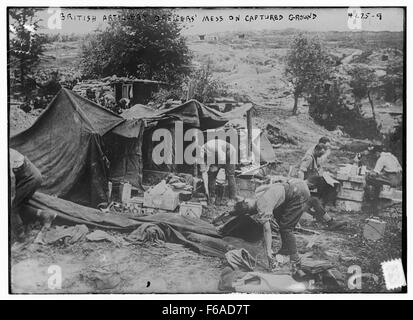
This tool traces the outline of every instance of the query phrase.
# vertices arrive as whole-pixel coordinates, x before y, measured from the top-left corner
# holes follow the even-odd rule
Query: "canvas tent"
[[[30,128],[10,138],[10,147],[17,150],[28,158],[41,172],[44,180],[40,190],[46,193],[84,204],[95,205],[107,199],[107,176],[109,175],[104,147],[104,138],[107,133],[117,128],[113,133],[123,139],[138,138],[142,131],[141,124],[138,120],[125,123],[125,119],[66,89],[61,89],[49,105]]]
[[[174,162],[166,164],[156,164],[152,159],[152,151],[157,142],[152,141],[152,135],[155,130],[159,128],[167,129],[171,133],[172,141],[172,145],[175,146],[175,123],[180,120],[183,124],[184,133],[188,129],[193,128],[197,128],[201,130],[212,129],[222,127],[227,121],[220,112],[210,108],[195,100],[190,100],[182,104],[168,109],[155,110],[143,105],[136,105],[125,111],[122,115],[128,120],[145,119],[149,117],[157,120],[157,126],[146,126],[143,134],[142,149],[143,159],[142,161],[146,169],[150,169],[160,171],[184,171],[189,167],[184,165],[175,165]],[[183,149],[191,142],[183,141]],[[174,159],[174,155],[175,148],[173,147],[171,157]],[[192,172],[192,168],[189,172]]]

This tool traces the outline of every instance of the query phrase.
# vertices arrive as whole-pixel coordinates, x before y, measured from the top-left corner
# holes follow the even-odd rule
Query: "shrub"
[[[184,37],[180,35],[181,28],[177,21],[170,19],[156,19],[156,17],[171,17],[173,12],[167,9],[151,8],[149,9],[123,9],[118,14],[126,18],[113,21],[108,28],[90,35],[85,39],[82,48],[82,67],[84,75],[89,78],[110,76],[115,74],[119,76],[132,76],[140,78],[164,81],[170,83],[180,82],[190,71],[189,64],[191,57]],[[128,17],[138,17],[142,18],[134,18],[128,19]]]
[[[346,96],[343,91],[343,87],[339,79],[333,79],[323,85],[319,87],[308,97],[309,113],[315,121],[329,130],[334,130],[339,125],[351,136],[357,138],[364,138],[377,139],[380,135],[380,128],[373,118],[365,118],[364,116],[358,108],[351,108],[346,101]]]

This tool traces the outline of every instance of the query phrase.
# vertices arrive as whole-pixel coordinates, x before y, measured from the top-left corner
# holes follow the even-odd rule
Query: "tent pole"
[[[247,116],[247,131],[248,151],[247,156],[248,154],[248,159],[250,160],[252,156],[252,115],[251,110],[252,109],[248,110],[246,114]]]

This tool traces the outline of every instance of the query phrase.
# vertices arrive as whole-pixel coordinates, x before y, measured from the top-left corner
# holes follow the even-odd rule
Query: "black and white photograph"
[[[138,7],[115,6],[58,7],[50,6],[8,6],[5,11],[7,26],[7,102],[7,142],[3,139],[4,168],[7,160],[8,204],[4,203],[3,223],[8,226],[8,290],[9,295],[116,294],[197,294],[234,295],[248,299],[249,295],[288,294],[292,297],[302,294],[399,294],[407,293],[406,127],[406,7],[373,6],[308,7],[148,7],[137,1]],[[180,312],[170,307],[165,314]],[[200,312],[221,312],[206,308]]]

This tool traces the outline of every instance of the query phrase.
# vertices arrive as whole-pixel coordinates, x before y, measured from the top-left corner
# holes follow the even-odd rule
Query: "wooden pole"
[[[248,151],[247,156],[248,154],[248,159],[251,160],[252,156],[252,114],[251,110],[252,109],[248,110],[246,114],[247,116],[247,131]]]

